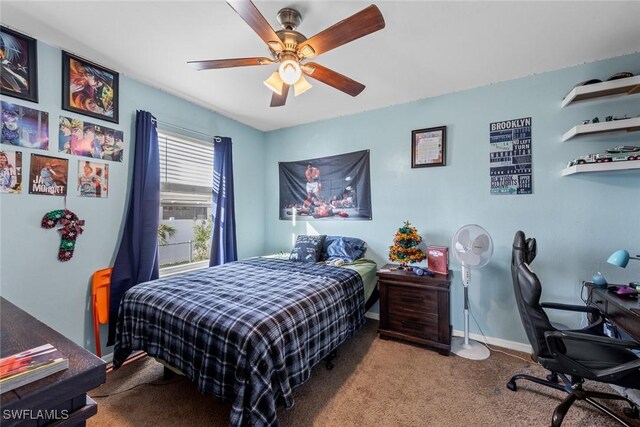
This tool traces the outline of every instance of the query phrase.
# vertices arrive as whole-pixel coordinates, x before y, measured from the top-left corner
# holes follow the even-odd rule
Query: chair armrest
[[[543,302],[539,304],[543,308],[555,309],[576,312],[588,313],[592,316],[590,320],[590,324],[584,328],[577,330],[571,330],[576,332],[583,331],[590,331],[593,333],[601,334],[605,331],[603,326],[605,319],[601,312],[597,308],[583,305],[574,305],[558,303],[553,303]]]
[[[600,315],[601,313],[597,308],[588,306],[580,305],[574,305],[558,303],[551,303],[544,302],[540,303],[541,308],[546,308],[563,310],[567,311],[584,312]]]

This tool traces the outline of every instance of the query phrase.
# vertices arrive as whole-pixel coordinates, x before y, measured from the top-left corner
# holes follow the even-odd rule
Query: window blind
[[[213,142],[194,139],[165,132],[158,130],[158,137],[160,164],[161,191],[168,192],[196,193],[211,194],[213,175],[213,161],[214,151]]]

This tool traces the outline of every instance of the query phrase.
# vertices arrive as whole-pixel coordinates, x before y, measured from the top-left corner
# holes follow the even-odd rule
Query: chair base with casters
[[[626,416],[632,419],[636,419],[640,418],[640,411],[637,405],[629,399],[621,395],[617,394],[586,390],[583,387],[583,379],[578,377],[571,377],[571,381],[563,374],[552,372],[545,379],[525,374],[518,374],[513,376],[507,384],[507,388],[515,392],[518,390],[516,380],[526,380],[568,393],[568,395],[555,409],[552,416],[551,427],[560,427],[570,407],[577,401],[583,400],[591,405],[603,413],[611,417],[623,425],[629,427],[633,427],[619,417],[619,416],[594,399],[622,400],[628,403],[630,407],[626,407],[622,410]]]

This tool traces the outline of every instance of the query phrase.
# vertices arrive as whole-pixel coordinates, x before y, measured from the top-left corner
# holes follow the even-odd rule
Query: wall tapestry
[[[108,195],[108,164],[104,163],[99,163],[82,160],[78,161],[78,176],[77,187],[78,195],[82,197],[89,197],[106,198]]]
[[[0,27],[0,53],[2,57],[0,76],[0,93],[14,97],[38,103],[37,75],[37,44],[35,39],[16,32],[4,27]]]
[[[279,162],[280,220],[291,220],[295,217],[300,220],[325,220],[329,219],[360,220],[372,220],[370,180],[369,150],[355,152],[327,157],[291,162]]]
[[[18,151],[0,150],[0,193],[21,193],[22,173],[22,152]]]
[[[0,104],[2,112],[1,114],[2,126],[0,141],[1,143],[30,148],[48,150],[49,144],[49,126],[48,113],[19,105],[10,103],[2,100]]]
[[[34,194],[60,196],[66,196],[67,192],[68,172],[68,161],[67,159],[31,154],[31,158],[29,182],[29,194]]]
[[[491,194],[532,194],[532,136],[531,131],[532,119],[530,117],[490,123],[490,162]]]
[[[63,109],[108,121],[118,123],[119,74],[113,71],[75,56],[63,51],[62,56],[63,93],[62,104]]]
[[[97,159],[116,161],[121,162],[123,158],[124,147],[123,136],[123,131],[116,130],[76,119],[60,116],[59,127],[59,152]]]

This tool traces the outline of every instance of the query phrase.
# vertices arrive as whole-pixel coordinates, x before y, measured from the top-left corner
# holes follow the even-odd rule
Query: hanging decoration
[[[417,263],[423,261],[427,256],[418,246],[422,239],[415,227],[411,226],[410,221],[405,221],[403,226],[400,227],[394,238],[394,244],[390,246],[389,259],[400,263],[401,268],[405,268],[410,263]]]
[[[58,259],[63,262],[71,259],[72,258],[75,247],[77,236],[83,232],[82,226],[85,224],[85,220],[80,220],[75,213],[67,209],[57,210],[49,212],[42,218],[41,225],[43,228],[50,229],[55,227],[58,222],[64,227],[58,229],[61,233],[61,242],[58,254]]]

